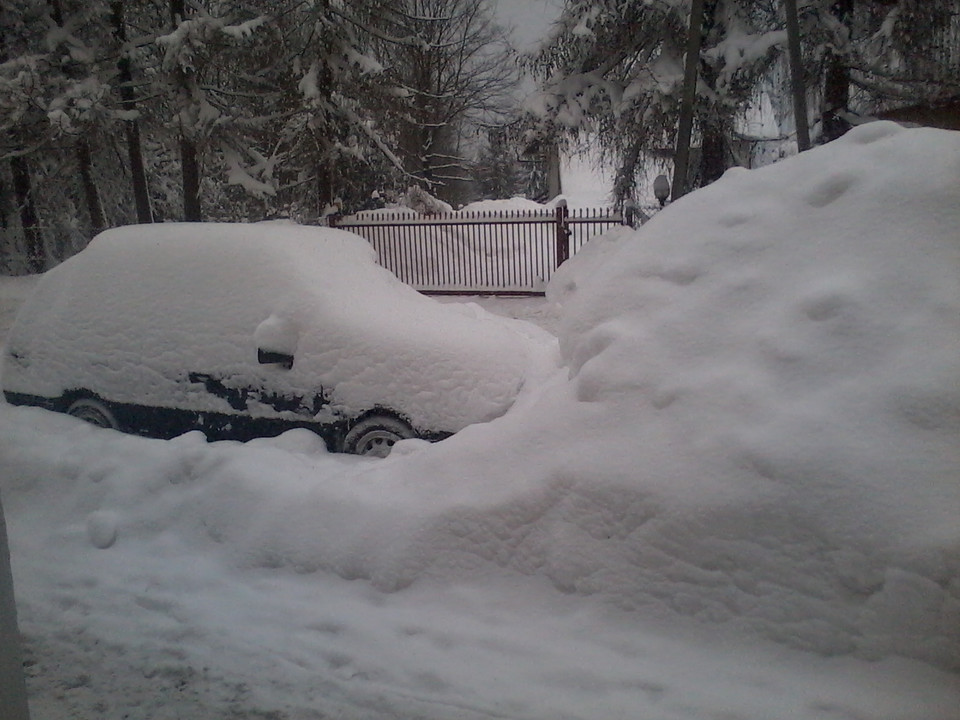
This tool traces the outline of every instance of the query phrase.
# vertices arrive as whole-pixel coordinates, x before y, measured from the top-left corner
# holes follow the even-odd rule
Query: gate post
[[[558,267],[569,258],[570,254],[569,240],[570,234],[568,219],[569,215],[569,211],[565,198],[558,201],[555,209],[556,251],[556,267]]]

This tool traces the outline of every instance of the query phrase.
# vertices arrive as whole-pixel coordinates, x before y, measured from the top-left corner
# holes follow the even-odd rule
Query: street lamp
[[[661,174],[655,178],[653,185],[654,194],[661,207],[665,205],[671,191],[671,185],[669,180],[665,175]]]

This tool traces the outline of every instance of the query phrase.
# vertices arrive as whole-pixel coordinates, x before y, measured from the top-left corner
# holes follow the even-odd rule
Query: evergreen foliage
[[[532,123],[531,142],[558,142],[588,136],[598,139],[605,161],[617,169],[614,193],[619,202],[635,196],[644,177],[640,170],[658,162],[664,169],[673,162],[681,103],[686,27],[690,12],[690,0],[568,0],[553,33],[527,62],[540,79],[542,90],[527,106]],[[960,97],[960,7],[954,2],[919,0],[810,0],[799,3],[804,84],[811,108],[818,108],[813,126],[815,140],[826,142],[842,134],[858,117],[909,104],[932,105]],[[774,108],[779,132],[768,139],[783,153],[783,137],[792,133],[784,3],[777,0],[705,0],[695,106],[693,167],[689,169],[696,185],[707,184],[733,164],[752,164],[762,139],[743,133],[744,119],[765,103]]]
[[[80,249],[102,227],[140,221],[258,219],[280,216],[316,220],[330,205],[349,209],[363,206],[374,191],[404,188],[417,178],[437,184],[470,177],[477,123],[497,118],[516,74],[502,32],[492,21],[487,0],[395,3],[382,0],[278,0],[245,0],[239,3],[130,0],[2,0],[0,7],[0,214],[0,272],[39,272]]]
[[[285,216],[312,222],[332,208],[349,212],[418,184],[454,205],[479,196],[541,195],[544,176],[535,152],[587,136],[617,172],[614,192],[620,202],[635,197],[652,162],[665,171],[674,154],[682,94],[684,51],[691,0],[568,0],[554,29],[525,63],[542,84],[518,121],[516,56],[492,13],[492,0],[16,0],[0,0],[0,273],[40,272],[82,248],[100,228],[130,223],[187,219],[248,220]],[[802,0],[798,3],[806,90],[814,141],[828,141],[863,116],[911,104],[932,106],[960,98],[960,10],[956,3],[919,0]],[[784,64],[786,37],[781,0],[706,0],[695,98],[691,174],[696,185],[710,182],[732,164],[750,164],[757,143],[744,132],[744,117],[762,101],[774,109],[778,128],[772,143],[782,153],[792,130]]]
[[[543,81],[543,93],[528,107],[538,121],[537,134],[597,135],[606,161],[616,166],[615,199],[620,203],[636,195],[640,169],[651,158],[672,158],[681,106],[685,46],[690,4],[681,0],[600,0],[569,0],[551,38],[528,63]],[[694,116],[699,159],[694,170],[701,184],[714,179],[735,161],[734,126],[776,53],[785,45],[785,34],[778,23],[775,3],[738,0],[705,0]]]

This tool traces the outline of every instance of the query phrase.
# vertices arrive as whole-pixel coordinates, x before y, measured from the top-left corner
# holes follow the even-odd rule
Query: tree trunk
[[[332,206],[336,198],[335,177],[335,168],[331,156],[333,149],[328,140],[324,139],[320,142],[321,151],[316,166],[316,191],[317,215],[321,216],[328,207]]]
[[[794,110],[798,149],[801,152],[810,148],[810,140],[808,124],[808,116],[806,100],[806,90],[803,80],[798,13],[796,0],[784,0],[788,41],[788,48],[791,77],[791,88]]]
[[[92,232],[96,234],[105,228],[106,222],[92,170],[92,160],[89,142],[85,137],[81,137],[76,141],[75,152],[85,204],[87,208]],[[49,0],[49,5],[54,23],[60,27],[64,27],[64,19],[61,0]],[[59,260],[63,258],[65,248],[59,247],[56,253]]]
[[[125,136],[138,223],[150,223],[154,221],[151,208],[140,134],[139,120],[133,119],[125,122]],[[128,113],[135,113],[137,109],[133,87],[132,62],[125,48],[127,40],[124,18],[124,0],[115,0],[111,4],[111,11],[114,35],[120,46],[120,58],[117,63],[120,86],[121,108]]]
[[[15,195],[19,211],[21,225],[24,237],[28,269],[33,273],[44,273],[46,262],[46,256],[43,238],[33,198],[31,179],[26,159],[18,156],[11,159],[11,168]]]
[[[200,222],[202,218],[200,198],[200,171],[198,147],[185,128],[181,124],[180,139],[180,148],[182,183],[184,220],[190,222]],[[186,6],[184,0],[170,0],[170,7],[171,22],[174,28],[186,17]],[[178,71],[180,85],[184,95],[188,95],[191,78],[189,72],[182,69]]]
[[[699,167],[699,186],[705,186],[719,179],[727,169],[728,163],[727,143],[722,123],[715,117],[703,117],[700,124],[701,136],[701,153]]]
[[[687,42],[684,81],[677,135],[674,174],[672,186],[671,199],[676,200],[687,191],[690,145],[696,98],[696,89],[702,39],[702,28],[704,9],[704,0],[692,0],[692,4]]]
[[[703,187],[719,179],[728,167],[728,139],[722,113],[710,102],[701,105],[698,120],[700,132],[701,149],[699,161],[698,187]],[[717,17],[719,0],[705,0],[701,30],[701,44],[710,40],[716,35],[724,35],[722,20]],[[714,65],[708,62],[700,62],[700,75],[703,83],[714,94],[717,90],[719,72]]]
[[[844,116],[849,106],[850,70],[845,55],[831,50],[827,56],[821,112],[822,132],[822,142],[829,142],[840,137],[848,131],[851,126]],[[831,12],[847,30],[849,39],[854,6],[854,0],[838,0],[831,5]]]
[[[125,133],[131,172],[133,189],[138,223],[152,223],[154,219],[148,189],[144,158],[143,160],[139,123],[136,119],[126,123]]]
[[[184,211],[184,220],[188,222],[200,222],[202,218],[200,199],[200,170],[196,145],[183,133],[180,140],[180,151],[181,157]]]
[[[89,143],[84,139],[79,139],[76,148],[76,153],[84,196],[89,216],[92,234],[97,234],[106,228],[106,218],[93,175],[91,153]]]
[[[185,4],[184,0],[170,0],[170,15],[171,23],[174,28],[185,18]]]

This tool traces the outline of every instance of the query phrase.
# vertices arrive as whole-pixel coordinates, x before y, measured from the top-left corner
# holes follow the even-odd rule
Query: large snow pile
[[[615,456],[601,474],[620,490],[597,504],[613,535],[597,539],[594,524],[581,524],[572,547],[607,547],[602,563],[564,569],[564,582],[579,590],[609,593],[632,605],[655,602],[705,619],[734,623],[823,652],[856,652],[873,657],[896,651],[960,668],[960,181],[960,136],[878,122],[856,129],[841,141],[759,171],[732,170],[719,182],[678,202],[632,238],[608,241],[560,270],[549,295],[562,304],[561,346],[581,418],[597,418],[577,457]],[[579,461],[566,473],[585,480],[598,473]]]
[[[840,141],[763,170],[731,172],[720,181],[673,204],[637,233],[617,230],[563,266],[548,291],[559,307],[562,365],[497,420],[471,426],[440,444],[402,441],[385,461],[331,456],[300,430],[268,442],[206,444],[192,434],[167,442],[126,437],[33,409],[0,407],[0,471],[25,626],[39,652],[52,646],[136,668],[125,680],[135,687],[155,659],[149,682],[171,688],[220,688],[223,708],[288,709],[291,717],[315,717],[302,709],[363,696],[361,717],[672,717],[957,719],[960,659],[960,266],[960,135],[877,123],[857,129]],[[159,717],[147,701],[134,707],[110,700],[134,717]],[[83,667],[82,689],[109,681]]]

